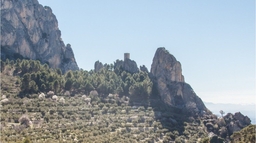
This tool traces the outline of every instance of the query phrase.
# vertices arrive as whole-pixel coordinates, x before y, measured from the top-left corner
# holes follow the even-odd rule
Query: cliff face
[[[155,84],[159,94],[161,98],[166,104],[180,108],[185,108],[194,112],[203,111],[207,110],[204,104],[200,98],[198,97],[189,84],[185,83],[184,78],[182,74],[181,64],[177,61],[175,57],[168,52],[165,48],[158,48],[153,59],[153,62],[151,66],[151,73],[153,77],[154,83]]]
[[[151,73],[155,76],[161,78],[167,78],[165,79],[169,81],[184,82],[184,78],[182,74],[182,71],[180,62],[178,62],[174,56],[170,54],[169,53],[165,48],[158,48],[153,59],[153,62],[151,66]]]
[[[48,63],[50,67],[55,68],[61,68],[64,72],[68,70],[78,70],[78,67],[70,44],[65,45],[61,38],[61,32],[58,27],[58,22],[50,7],[44,7],[36,0],[1,0],[1,59],[9,58],[11,59],[22,58],[37,59],[44,63]]]

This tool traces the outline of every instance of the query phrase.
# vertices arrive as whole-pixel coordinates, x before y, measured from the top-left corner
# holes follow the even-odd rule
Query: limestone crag
[[[78,67],[70,44],[65,45],[61,38],[61,32],[58,27],[58,22],[50,7],[44,7],[36,0],[23,0],[21,1],[1,0],[1,58],[4,59],[8,58],[11,59],[23,58],[34,59],[39,60],[44,63],[48,63],[50,67],[55,68],[61,68],[64,72],[68,70],[78,70]]]
[[[151,75],[153,76],[154,84],[156,84],[156,87],[161,98],[166,104],[180,108],[183,108],[189,110],[193,112],[205,111],[207,110],[203,102],[202,101],[196,94],[193,90],[190,85],[184,82],[184,78],[182,74],[181,64],[177,61],[175,57],[168,52],[165,48],[161,47],[162,48],[158,48],[153,59],[153,62],[151,66]]]
[[[140,71],[142,71],[148,73],[149,73],[149,72],[146,66],[144,65],[142,66],[140,66]]]
[[[219,118],[215,115],[214,114],[208,115],[204,115],[202,119],[205,126],[208,132],[213,133],[223,138],[224,138],[228,135],[229,136],[231,136],[234,132],[239,131],[245,127],[251,124],[251,120],[246,116],[245,116],[239,112],[235,113],[236,114],[229,113],[224,116]]]
[[[124,61],[122,60],[117,60],[114,65],[114,69],[121,69],[133,74],[134,73],[138,73],[139,71],[139,67],[138,69],[137,64],[136,62],[132,60],[127,58],[128,59],[124,59]]]
[[[229,134],[233,134],[234,132],[238,131],[251,124],[251,120],[246,116],[245,116],[239,112],[235,113],[234,115],[230,113],[229,113],[225,116],[224,117],[225,121],[227,125],[227,127]]]
[[[94,71],[96,72],[98,72],[105,67],[103,65],[101,62],[97,61],[96,61],[94,65]]]
[[[155,54],[152,65],[151,66],[151,72],[154,76],[163,78],[164,77],[169,81],[184,82],[184,78],[182,74],[182,71],[180,62],[177,61],[175,57],[168,52],[165,48],[158,48]]]

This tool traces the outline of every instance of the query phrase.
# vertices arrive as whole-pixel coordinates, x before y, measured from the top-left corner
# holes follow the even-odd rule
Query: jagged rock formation
[[[96,61],[94,65],[94,71],[96,72],[98,72],[105,67],[103,65],[101,62],[97,61]]]
[[[146,66],[144,65],[142,66],[140,66],[140,71],[142,71],[148,73],[149,73],[149,72]]]
[[[139,72],[139,68],[137,67],[137,63],[134,61],[130,59],[124,59],[124,61],[122,60],[117,60],[114,65],[114,69],[121,69],[133,74],[133,73],[137,73]]]
[[[7,58],[11,59],[22,58],[34,59],[39,60],[44,63],[48,63],[50,67],[55,68],[61,68],[64,72],[68,70],[78,70],[78,67],[70,44],[65,46],[61,38],[61,32],[58,27],[58,22],[50,7],[44,7],[36,0],[24,0],[20,1],[1,0],[1,58],[3,59]]]
[[[184,78],[182,74],[182,71],[180,62],[177,61],[175,57],[168,52],[165,48],[158,48],[155,54],[152,65],[151,66],[151,72],[154,76],[159,77],[166,77],[166,80],[170,81],[183,82],[184,82]]]
[[[211,132],[223,138],[225,138],[228,136],[232,135],[234,132],[239,131],[245,127],[251,124],[251,120],[246,116],[245,116],[239,112],[238,112],[234,114],[230,113],[220,118],[219,119],[216,115],[210,114],[212,115],[207,115],[203,116],[203,122],[208,132]]]
[[[251,120],[246,116],[245,116],[239,112],[235,113],[234,115],[230,113],[228,113],[225,117],[224,115],[225,123],[226,121],[228,131],[230,135],[237,131],[238,131],[251,124]]]
[[[182,74],[181,64],[177,61],[175,57],[168,52],[165,48],[158,48],[155,54],[152,65],[151,66],[151,73],[153,77],[154,83],[155,84],[159,94],[161,98],[166,104],[180,108],[184,108],[190,110],[194,112],[202,111],[206,111],[207,110],[203,102],[202,101],[196,94],[193,90],[190,85],[184,82],[184,78]]]

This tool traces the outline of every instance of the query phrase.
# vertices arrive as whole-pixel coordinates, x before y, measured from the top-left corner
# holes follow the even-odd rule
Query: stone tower
[[[124,60],[129,59],[130,59],[130,53],[124,53]]]

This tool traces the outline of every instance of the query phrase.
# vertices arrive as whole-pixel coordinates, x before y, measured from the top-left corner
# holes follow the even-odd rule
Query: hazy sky
[[[249,0],[244,1],[238,0],[198,0],[190,1],[186,0],[182,1],[172,0],[135,0],[131,1],[121,0],[107,0],[109,1],[87,0],[64,1],[56,0],[38,0],[42,5],[51,7],[58,20],[60,29],[62,33],[62,38],[65,44],[70,43],[72,47],[79,67],[86,70],[90,70],[94,68],[94,63],[98,60],[104,63],[112,63],[117,59],[123,59],[123,53],[128,52],[131,54],[131,59],[136,61],[138,65],[144,65],[150,70],[151,65],[155,52],[158,47],[164,47],[180,61],[182,65],[183,74],[186,82],[190,84],[199,97],[205,101],[219,103],[255,103],[255,0]]]

